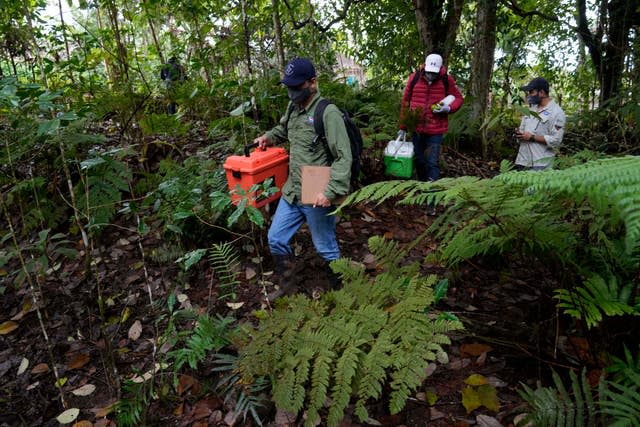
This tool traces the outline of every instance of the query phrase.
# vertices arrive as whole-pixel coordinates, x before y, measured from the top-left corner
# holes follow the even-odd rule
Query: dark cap
[[[543,78],[541,77],[536,77],[530,81],[528,85],[522,86],[520,89],[524,91],[537,90],[544,90],[548,95],[549,91],[549,85],[547,81]]]
[[[306,58],[296,58],[289,62],[285,68],[284,78],[279,82],[287,86],[293,87],[298,86],[317,75],[314,67],[310,60]]]

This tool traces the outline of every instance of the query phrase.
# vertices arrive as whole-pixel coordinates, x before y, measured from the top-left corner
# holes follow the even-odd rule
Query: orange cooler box
[[[238,185],[246,192],[255,184],[260,184],[269,178],[273,178],[273,185],[281,189],[287,179],[288,171],[288,155],[285,149],[278,147],[268,147],[264,150],[257,149],[249,153],[249,148],[256,145],[245,146],[245,156],[229,156],[223,165],[226,172],[226,176],[233,203],[237,204],[244,196],[240,194],[236,194],[236,189]],[[260,198],[260,194],[247,194],[249,205],[259,208],[280,197],[281,192],[280,191],[266,198]]]

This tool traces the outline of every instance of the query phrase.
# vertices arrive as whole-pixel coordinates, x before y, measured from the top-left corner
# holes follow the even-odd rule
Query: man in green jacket
[[[326,144],[319,140],[314,129],[314,111],[321,97],[319,92],[315,69],[311,61],[305,58],[296,58],[286,65],[284,77],[280,82],[286,86],[290,102],[289,107],[277,126],[254,140],[261,149],[272,144],[289,140],[290,144],[288,177],[282,189],[282,195],[272,221],[268,234],[268,242],[274,261],[275,272],[280,281],[280,289],[270,294],[268,299],[274,299],[292,291],[293,283],[291,275],[294,257],[290,242],[296,232],[306,222],[311,233],[313,243],[317,253],[325,260],[328,280],[332,287],[339,287],[339,281],[329,267],[330,262],[340,257],[340,251],[336,237],[336,223],[335,216],[330,214],[333,210],[332,203],[341,196],[348,195],[352,160],[350,143],[341,112],[335,105],[331,104],[326,107],[323,116]],[[324,191],[317,194],[314,203],[305,205],[301,203],[301,169],[302,165],[331,166],[331,172],[329,181]]]

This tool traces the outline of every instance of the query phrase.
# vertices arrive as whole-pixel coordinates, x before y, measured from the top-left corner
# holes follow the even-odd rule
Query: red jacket
[[[433,113],[431,107],[432,105],[437,103],[448,95],[452,95],[456,98],[450,105],[450,113],[454,113],[462,106],[464,99],[456,85],[453,77],[447,74],[446,70],[443,65],[440,70],[439,76],[435,81],[430,84],[425,79],[423,66],[417,72],[422,74],[414,87],[411,99],[409,99],[409,88],[416,72],[412,73],[409,77],[404,92],[401,106],[400,121],[400,129],[406,130],[403,119],[406,108],[409,107],[411,110],[422,109],[421,117],[416,126],[416,132],[433,135],[446,133],[448,129],[448,113]],[[445,87],[442,80],[445,75],[449,78],[448,93],[445,93]]]

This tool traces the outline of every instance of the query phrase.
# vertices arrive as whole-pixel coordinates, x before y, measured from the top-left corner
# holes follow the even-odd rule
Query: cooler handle
[[[250,150],[259,146],[259,144],[257,143],[251,143],[253,144],[245,145],[244,148],[244,155],[247,157],[251,156],[250,155]]]

